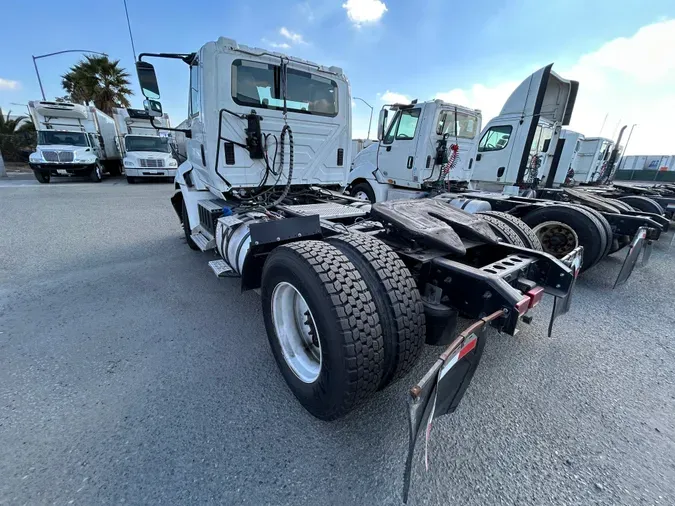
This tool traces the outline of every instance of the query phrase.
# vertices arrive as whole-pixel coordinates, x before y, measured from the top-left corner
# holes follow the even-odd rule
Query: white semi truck
[[[450,182],[468,180],[474,162],[472,153],[477,136],[481,129],[481,111],[435,100],[420,103],[385,105],[381,111],[378,123],[378,142],[364,149],[355,156],[349,176],[348,190],[351,195],[374,203],[388,200],[418,198],[427,194],[429,189],[445,186]]]
[[[125,108],[113,108],[113,115],[118,135],[118,139],[123,156],[123,164],[127,180],[131,185],[141,179],[162,178],[174,178],[178,164],[172,153],[172,147],[171,138],[166,131],[162,132],[150,123],[154,122],[157,127],[170,128],[168,113],[154,119],[144,110]]]
[[[398,200],[371,204],[342,194],[348,180],[351,143],[351,101],[349,84],[342,70],[236,43],[232,39],[221,38],[190,54],[142,53],[136,67],[149,114],[161,116],[159,85],[149,58],[169,58],[185,62],[190,75],[189,118],[184,127],[187,160],[178,167],[172,204],[181,221],[188,246],[217,257],[208,264],[219,278],[241,277],[242,290],[259,289],[269,344],[281,374],[296,398],[313,415],[324,420],[336,419],[413,367],[425,342],[447,346],[422,379],[408,392],[411,445],[406,466],[409,471],[417,433],[438,417],[455,410],[469,384],[484,348],[486,327],[492,326],[511,336],[521,320],[546,292],[556,297],[552,320],[567,311],[582,251],[580,247],[561,261],[539,251],[500,241],[495,231],[501,228],[437,199]],[[459,313],[475,322],[458,334],[456,328]],[[232,315],[215,309],[211,314],[225,326]]]
[[[37,150],[29,156],[29,163],[37,180],[41,183],[49,183],[52,176],[73,176],[86,177],[95,182],[101,182],[104,171],[114,176],[121,174],[121,155],[117,145],[115,124],[112,118],[94,107],[65,102],[29,101],[29,111],[37,132]]]
[[[632,244],[615,285],[624,283],[632,271],[643,244],[649,244],[670,226],[662,213],[645,213],[640,206],[637,211],[631,207],[635,204],[570,188],[554,188],[563,184],[571,166],[580,173],[583,182],[592,178],[589,171],[595,171],[600,177],[604,156],[598,146],[610,146],[609,140],[588,139],[575,132],[561,132],[561,127],[570,122],[579,83],[563,79],[552,71],[550,64],[528,76],[507,99],[500,115],[490,120],[481,133],[475,149],[471,191],[463,193],[447,193],[440,197],[466,210],[489,213],[492,217],[507,220],[510,216],[522,219],[530,226],[544,251],[561,258],[580,246],[584,247],[584,270],[591,268],[608,255]],[[594,164],[585,164],[579,154],[584,152],[584,143]],[[527,242],[525,235],[519,238]]]

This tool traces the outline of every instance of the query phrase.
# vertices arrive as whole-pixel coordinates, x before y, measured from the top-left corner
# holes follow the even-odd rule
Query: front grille
[[[142,168],[163,168],[164,166],[164,161],[160,159],[140,159],[140,164]]]
[[[43,156],[46,161],[51,162],[72,162],[74,158],[73,152],[61,151],[42,151]]]

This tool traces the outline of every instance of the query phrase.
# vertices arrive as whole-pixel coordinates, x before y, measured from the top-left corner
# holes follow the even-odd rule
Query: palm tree
[[[0,151],[4,157],[5,161],[20,161],[25,159],[35,146],[35,127],[30,117],[24,116],[18,116],[10,119],[11,111],[4,115],[0,107]]]
[[[10,120],[11,111],[7,112],[7,116],[3,115],[2,108],[0,108],[0,135],[9,135],[17,133],[29,132],[35,129],[30,117],[24,116],[18,116]]]
[[[119,66],[119,60],[112,61],[106,56],[94,56],[86,55],[85,59],[70,68],[69,72],[62,76],[62,85],[72,102],[85,104],[92,103],[99,109],[110,115],[113,107],[129,107],[128,95],[133,94],[130,88],[129,74]]]

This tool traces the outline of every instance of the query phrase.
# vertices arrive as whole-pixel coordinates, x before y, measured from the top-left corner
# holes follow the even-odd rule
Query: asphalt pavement
[[[188,249],[169,201],[172,184],[128,185],[122,178],[96,183],[64,181],[41,186],[31,179],[0,180],[0,504],[96,504],[359,505],[400,505],[407,440],[404,395],[441,350],[428,347],[416,370],[340,421],[325,423],[312,418],[294,399],[276,368],[264,331],[258,295],[241,292],[237,279],[216,280],[206,263],[214,257]],[[534,322],[513,338],[491,332],[483,359],[458,412],[435,423],[429,447],[429,470],[425,472],[423,443],[415,454],[410,504],[513,505],[675,505],[675,247],[668,249],[669,238],[658,243],[649,265],[638,268],[626,285],[612,292],[611,286],[620,266],[619,257],[606,260],[580,279],[571,312],[556,323],[554,339],[545,338],[551,300],[536,308]]]

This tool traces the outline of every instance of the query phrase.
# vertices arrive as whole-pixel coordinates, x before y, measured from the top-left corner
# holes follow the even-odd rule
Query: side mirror
[[[550,146],[550,139],[546,139],[544,142],[542,151],[547,154]]]
[[[136,66],[137,72],[142,93],[147,99],[156,100],[160,98],[160,95],[157,80],[154,68],[152,64],[141,61],[137,61]]]
[[[388,115],[388,109],[382,108],[379,114],[378,124],[377,137],[380,142],[384,139],[386,122]]]
[[[143,103],[145,111],[152,117],[161,117],[163,114],[161,103],[159,101],[147,99]]]

